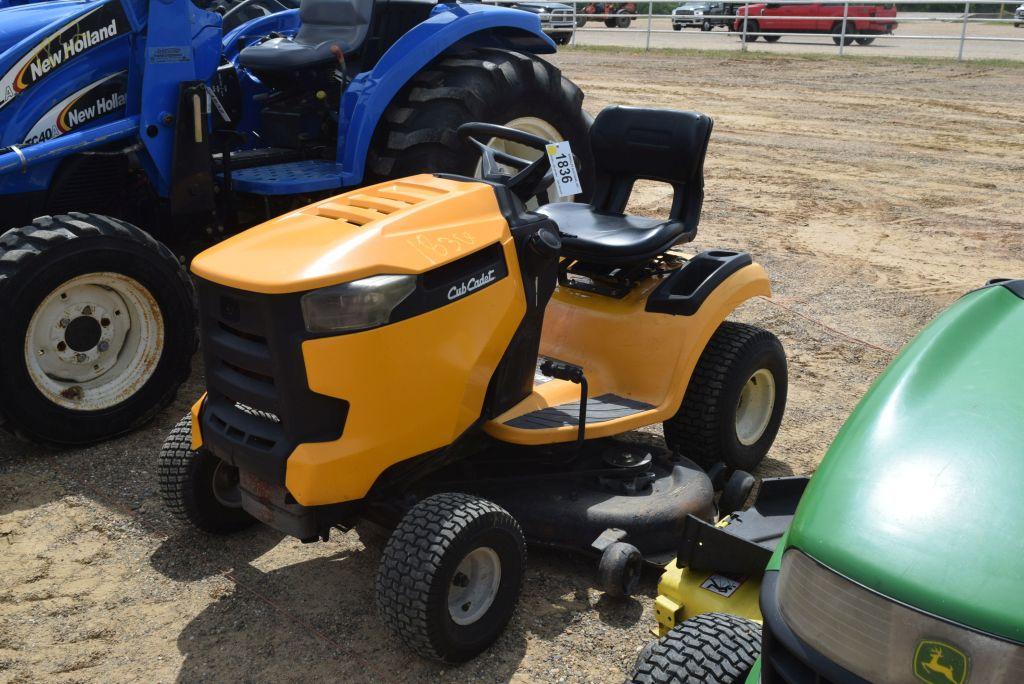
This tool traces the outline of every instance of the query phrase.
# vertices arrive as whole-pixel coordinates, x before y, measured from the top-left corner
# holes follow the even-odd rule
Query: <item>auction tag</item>
[[[556,191],[559,197],[568,197],[582,193],[582,188],[569,141],[562,141],[546,145],[546,150],[555,181]]]

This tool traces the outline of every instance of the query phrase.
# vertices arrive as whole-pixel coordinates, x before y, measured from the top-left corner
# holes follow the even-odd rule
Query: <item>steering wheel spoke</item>
[[[549,141],[526,132],[507,127],[484,123],[466,123],[459,127],[458,132],[462,138],[479,149],[481,156],[481,174],[486,179],[502,183],[524,202],[540,196],[554,180],[546,150]],[[538,159],[530,161],[493,148],[484,143],[481,139],[509,141],[538,151],[542,154]],[[507,171],[507,167],[511,167],[516,173],[510,175]]]

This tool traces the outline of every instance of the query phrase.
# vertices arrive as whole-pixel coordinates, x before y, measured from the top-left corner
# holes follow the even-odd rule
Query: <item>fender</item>
[[[337,155],[341,163],[343,186],[355,186],[363,181],[366,159],[372,137],[382,114],[393,99],[412,77],[437,56],[459,42],[527,51],[536,54],[549,54],[557,51],[554,42],[542,32],[538,15],[502,7],[472,4],[438,6],[427,20],[414,27],[391,46],[372,69],[355,77],[343,95],[339,117]]]

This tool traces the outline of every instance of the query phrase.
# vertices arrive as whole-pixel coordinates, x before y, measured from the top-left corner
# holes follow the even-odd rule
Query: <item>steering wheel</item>
[[[525,203],[532,198],[543,196],[546,200],[546,191],[553,181],[549,159],[546,152],[546,146],[553,143],[533,134],[500,125],[478,122],[470,122],[460,126],[457,131],[462,139],[478,148],[481,154],[481,167],[482,177],[486,180],[502,183]],[[541,156],[537,160],[529,161],[490,147],[482,141],[496,138],[526,146],[540,152]],[[511,167],[517,171],[514,175],[509,176],[503,166]]]

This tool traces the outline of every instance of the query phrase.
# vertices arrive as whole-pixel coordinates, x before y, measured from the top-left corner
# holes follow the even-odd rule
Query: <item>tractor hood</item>
[[[222,242],[198,255],[191,264],[192,271],[200,278],[240,290],[270,294],[296,293],[382,274],[417,274],[456,260],[489,245],[511,239],[508,224],[500,210],[494,189],[486,183],[450,180],[425,174],[362,188],[308,206],[274,219]]]
[[[23,39],[48,26],[80,13],[89,3],[76,0],[64,2],[41,2],[0,9],[0,64],[5,64],[10,61],[5,53]]]
[[[1020,494],[1024,473],[1024,281],[1011,281],[969,293],[938,317],[906,347],[870,389],[837,436],[802,499],[788,537],[788,546],[796,547],[836,571],[888,597],[963,625],[1013,640],[1024,641],[1024,516]]]

